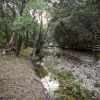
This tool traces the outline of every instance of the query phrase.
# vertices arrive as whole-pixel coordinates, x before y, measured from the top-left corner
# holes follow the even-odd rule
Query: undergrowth
[[[54,92],[54,97],[55,99],[53,100],[96,100],[93,98],[93,94],[89,91],[85,89],[82,89],[80,85],[77,83],[75,83],[75,79],[72,73],[72,72],[63,70],[61,71],[55,69],[49,68],[49,71],[53,74],[55,79],[58,80],[59,84],[59,89],[58,90]]]

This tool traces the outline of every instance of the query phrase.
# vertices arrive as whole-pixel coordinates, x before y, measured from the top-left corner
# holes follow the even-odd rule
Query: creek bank
[[[58,54],[59,54],[71,59],[71,60],[75,60],[80,62],[81,63],[88,63],[92,64],[95,63],[99,63],[100,61],[100,52],[92,51],[80,51],[68,49],[63,50],[59,48],[58,50],[56,47],[57,51],[56,49],[57,53]]]
[[[49,93],[53,98],[54,92],[54,91],[58,90],[59,86],[58,80],[54,78],[54,75],[45,67],[40,63],[42,62],[39,62],[35,64],[34,69],[34,70],[36,74],[40,79],[40,80],[45,88],[46,88],[48,94]]]
[[[94,59],[94,55],[89,55],[87,56],[86,52],[84,56],[84,53],[76,53],[75,55],[78,57],[80,57],[76,55],[79,54],[82,59],[83,63],[79,63],[79,60],[74,59],[70,59],[73,57],[73,53],[70,51],[69,55],[65,56],[67,55],[61,56],[60,54],[60,57],[55,55],[57,51],[56,48],[51,50],[51,47],[49,53],[47,49],[43,54],[44,57],[43,62],[39,62],[39,65],[38,63],[36,67],[35,65],[35,69],[34,69],[36,73],[40,78],[39,80],[43,83],[42,84],[46,90],[45,92],[49,94],[54,98],[55,98],[55,92],[57,93],[57,97],[61,98],[59,99],[62,100],[67,100],[62,98],[64,97],[60,95],[64,92],[64,94],[68,97],[65,97],[69,100],[78,100],[75,98],[78,98],[78,95],[75,94],[77,92],[75,92],[77,90],[82,92],[79,93],[88,94],[84,96],[83,96],[82,100],[99,100],[100,92],[100,77],[99,79],[100,73],[100,63]],[[59,91],[59,87],[62,87],[63,86],[58,83],[60,83],[57,77],[59,76],[54,74],[56,73],[52,73],[51,69],[57,70],[58,72],[61,71],[65,70],[66,71],[70,71],[73,75],[75,78],[75,80],[71,83],[75,82],[77,84],[70,84],[66,86],[66,80],[64,83],[63,88],[68,88],[67,91],[68,94],[66,94],[66,91],[62,91],[61,88]],[[73,88],[75,88],[75,91],[74,91],[75,93],[72,92]],[[53,86],[57,87],[53,90]],[[60,94],[56,92],[57,91],[61,92],[60,93]],[[92,96],[91,97],[90,96],[92,92]],[[58,98],[57,98],[54,100],[58,100]],[[87,61],[83,61],[84,59]],[[63,80],[62,78],[59,80]],[[89,96],[90,98],[88,99],[87,99]],[[90,62],[93,61],[95,62]],[[56,80],[55,78],[56,75]],[[70,94],[72,95],[67,95]],[[71,58],[70,56],[71,54]],[[74,93],[74,97],[73,96]],[[82,54],[82,57],[81,56]],[[54,85],[51,85],[52,84]],[[70,86],[72,87],[69,87]],[[84,90],[85,89],[87,90]]]
[[[76,79],[75,82],[78,82],[81,86],[82,87],[86,89],[95,94],[96,97],[100,98],[100,84],[99,86],[100,82],[100,65],[99,63],[95,64],[97,63],[92,64],[88,64],[88,63],[81,64],[78,62],[74,60],[72,60],[66,57],[62,56],[59,58],[51,56],[47,56],[49,57],[44,58],[44,66],[48,68],[53,67],[53,69],[60,70],[62,70],[71,71],[73,75],[74,75]],[[93,100],[97,100],[99,99],[95,99]]]
[[[47,90],[47,92],[51,95],[54,100],[79,100],[77,99],[86,100],[95,100],[95,99],[97,100],[93,94],[87,90],[85,89],[80,87],[79,83],[75,81],[75,79],[71,71],[63,70],[64,69],[59,70],[55,69],[57,68],[52,66],[56,66],[54,64],[50,62],[48,66],[44,66],[47,64],[44,60],[44,62],[40,63],[42,62],[38,62],[38,65],[37,63],[34,69],[38,76],[39,76],[42,83]],[[57,66],[57,63],[56,64]]]

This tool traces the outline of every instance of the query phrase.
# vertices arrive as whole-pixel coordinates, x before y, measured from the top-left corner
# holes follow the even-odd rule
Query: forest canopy
[[[58,44],[61,48],[68,48],[80,50],[99,50],[100,48],[100,2],[97,0],[87,0],[83,2],[74,4],[72,5],[68,5],[68,1],[67,3],[66,0],[62,0],[62,2],[54,8],[54,16],[52,20],[53,24],[51,25],[55,26],[53,31],[53,35],[54,39]]]
[[[57,44],[60,48],[67,48],[81,50],[100,50],[100,1],[98,0],[16,0],[0,0],[0,47],[2,48],[6,48],[10,50],[14,50],[17,56],[18,55],[20,54],[20,50],[22,46],[26,48],[27,47],[29,46],[33,48],[33,52],[37,53],[38,55],[41,51],[44,44],[49,44],[46,42],[50,42],[50,40]],[[46,24],[44,27],[44,23]],[[45,21],[44,19],[45,16]]]

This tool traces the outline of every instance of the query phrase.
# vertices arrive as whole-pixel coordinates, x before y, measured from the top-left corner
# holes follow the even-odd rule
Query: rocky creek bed
[[[44,66],[48,68],[49,68],[53,67],[52,68],[60,71],[63,70],[67,71],[71,71],[73,75],[75,78],[75,83],[76,83],[80,84],[81,88],[87,89],[88,90],[96,96],[97,98],[92,99],[95,100],[99,100],[100,98],[100,63],[93,63],[95,64],[91,63],[93,64],[89,63],[84,63],[82,64],[81,62],[81,64],[78,62],[70,59],[66,57],[62,56],[59,58],[50,56],[46,58],[44,58],[43,62],[44,60]]]

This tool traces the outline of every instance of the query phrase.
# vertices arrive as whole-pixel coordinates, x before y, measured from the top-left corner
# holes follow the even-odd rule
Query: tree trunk
[[[22,3],[19,8],[20,17],[22,15],[23,11],[23,10],[25,7],[25,0],[22,0],[21,3]]]
[[[9,41],[9,34],[7,26],[7,24],[5,24],[5,31],[6,43],[10,42]]]
[[[17,33],[13,32],[10,39],[9,43],[9,47],[13,47],[14,44],[17,37]]]
[[[25,48],[29,47],[28,46],[28,40],[29,34],[28,36],[28,31],[26,32],[25,43]]]
[[[36,56],[36,49],[33,45],[32,56],[32,60],[34,60]]]
[[[16,38],[16,56],[19,56],[22,43],[22,37],[19,33],[18,38],[17,40]]]

